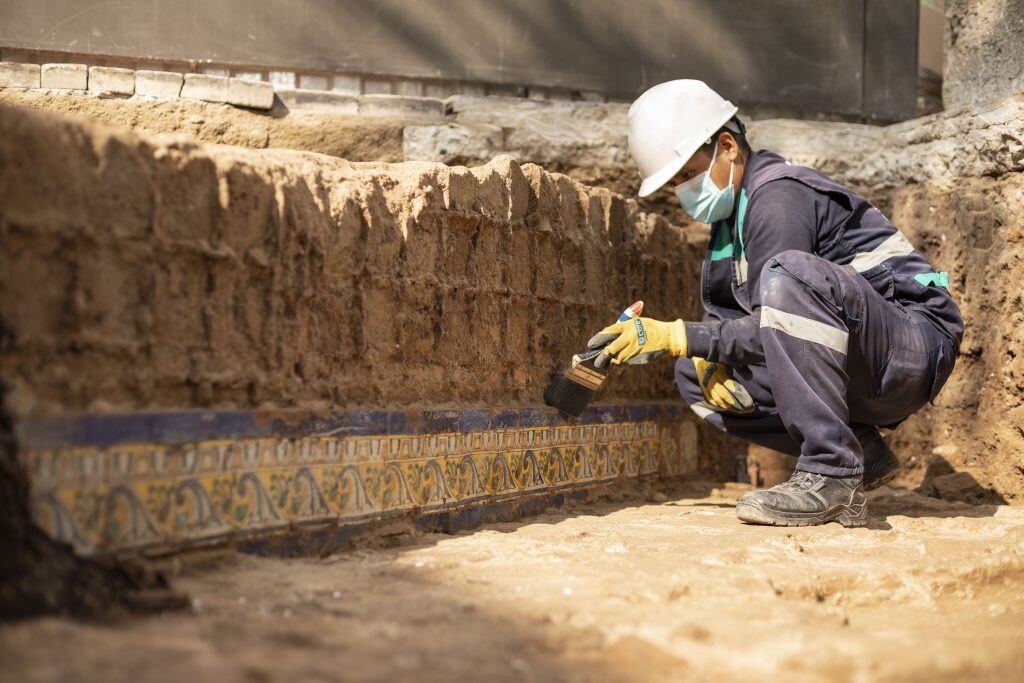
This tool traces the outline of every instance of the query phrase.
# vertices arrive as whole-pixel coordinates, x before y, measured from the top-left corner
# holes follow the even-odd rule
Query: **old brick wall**
[[[355,527],[385,518],[415,516],[425,528],[456,529],[490,518],[514,518],[596,488],[633,479],[718,472],[717,451],[699,443],[694,419],[675,396],[669,360],[621,373],[590,411],[572,421],[541,405],[544,386],[594,331],[613,321],[623,307],[642,296],[650,316],[695,315],[700,244],[620,196],[502,157],[476,169],[429,163],[351,163],[329,155],[199,144],[182,138],[146,136],[16,107],[0,107],[0,378],[29,481],[33,518],[51,536],[85,554],[158,551],[310,530],[317,543],[334,543]]]
[[[0,287],[4,325],[3,376],[13,391],[13,409],[27,414],[164,407],[389,406],[447,403],[538,403],[550,373],[632,300],[643,297],[651,316],[696,315],[697,247],[660,218],[639,214],[632,201],[505,158],[471,169],[431,164],[355,164],[317,154],[218,147],[111,130],[19,108],[0,108]],[[624,374],[606,398],[672,398],[669,363]]]

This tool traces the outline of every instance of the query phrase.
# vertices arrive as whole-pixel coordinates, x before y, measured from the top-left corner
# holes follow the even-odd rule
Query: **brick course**
[[[228,100],[228,93],[229,79],[225,77],[196,74],[185,74],[184,79],[184,84],[181,91],[181,97],[225,104]]]
[[[105,94],[133,95],[135,88],[135,71],[128,69],[95,66],[89,68],[88,77],[88,91]]]
[[[183,75],[178,73],[159,71],[141,70],[136,72],[136,94],[155,97],[175,98],[180,95],[183,83]]]
[[[273,107],[274,99],[274,91],[271,83],[235,78],[229,80],[228,91],[228,103],[233,105],[261,109],[269,109]]]
[[[81,64],[62,64],[44,64],[41,68],[41,87],[52,89],[67,89],[86,90],[88,85],[88,66]]]
[[[22,64],[7,62],[0,62],[0,87],[11,87],[34,88],[40,87],[40,66],[33,64]]]

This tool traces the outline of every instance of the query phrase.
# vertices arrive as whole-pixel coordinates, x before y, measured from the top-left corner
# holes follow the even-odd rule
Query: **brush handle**
[[[635,302],[624,310],[618,318],[617,322],[624,322],[634,318],[641,314],[643,307],[643,300]],[[594,360],[604,349],[599,347],[598,349],[588,350],[578,354],[573,357],[573,363],[580,363]]]
[[[639,316],[642,312],[643,306],[643,301],[641,300],[635,302],[623,311],[616,322],[623,322]]]

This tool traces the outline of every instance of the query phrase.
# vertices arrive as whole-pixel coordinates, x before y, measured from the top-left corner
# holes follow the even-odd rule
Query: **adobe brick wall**
[[[141,135],[22,108],[0,106],[0,381],[27,471],[34,523],[84,554],[172,550],[321,526],[346,528],[384,517],[426,515],[419,523],[444,527],[491,514],[516,516],[564,501],[567,494],[636,478],[715,472],[717,451],[700,447],[694,418],[675,397],[670,360],[622,373],[590,413],[573,422],[540,405],[545,385],[587,338],[641,296],[651,316],[696,315],[698,246],[658,217],[641,214],[630,200],[503,157],[475,169],[430,163],[353,163],[321,154],[198,144],[184,138]]]
[[[321,155],[280,150],[258,151],[198,144],[104,128],[20,108],[2,107],[0,116],[0,233],[3,243],[0,286],[4,326],[3,379],[13,390],[15,411],[32,414],[187,407],[388,406],[435,404],[538,404],[551,372],[632,300],[643,297],[651,316],[696,315],[699,247],[658,217],[640,214],[632,201],[504,157],[470,170],[431,163],[357,164]],[[669,363],[624,374],[611,388],[607,400],[672,398]]]

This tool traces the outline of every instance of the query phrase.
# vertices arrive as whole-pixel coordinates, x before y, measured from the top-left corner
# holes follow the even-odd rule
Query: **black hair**
[[[721,133],[725,132],[729,132],[737,142],[741,150],[748,154],[752,151],[746,138],[746,129],[743,123],[737,116],[733,116],[719,129],[710,137],[709,141],[704,144],[698,151],[704,151],[709,158],[713,153],[716,142]]]

